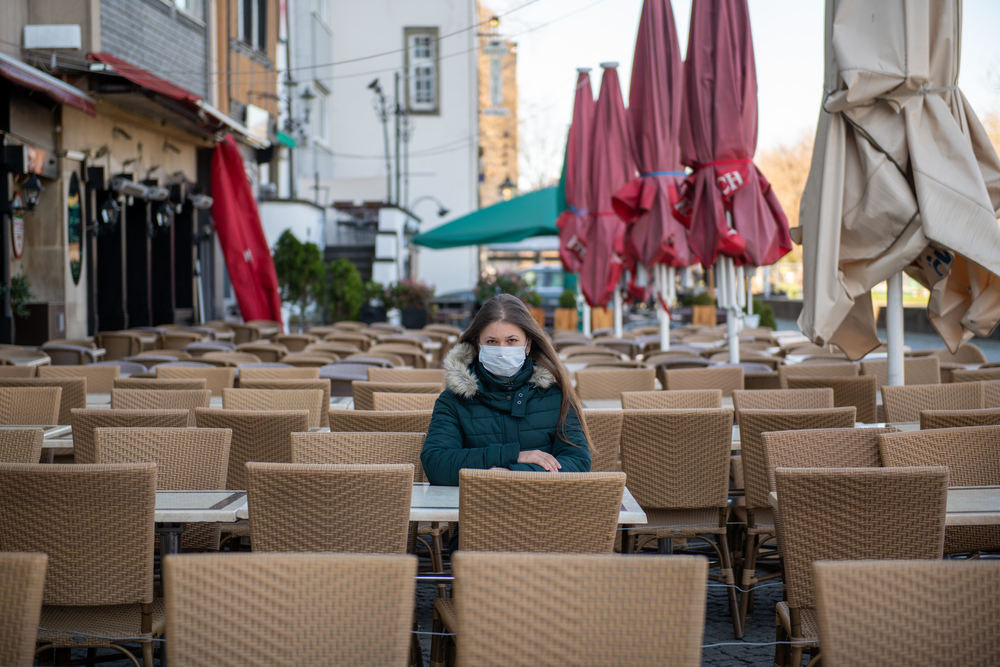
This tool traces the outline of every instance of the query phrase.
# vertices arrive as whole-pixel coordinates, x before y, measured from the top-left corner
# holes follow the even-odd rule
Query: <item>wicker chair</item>
[[[79,345],[51,344],[46,344],[39,347],[40,351],[49,356],[51,365],[60,366],[76,366],[92,364],[100,360],[103,355],[97,353],[93,348]]]
[[[594,345],[607,348],[633,359],[641,352],[641,344],[635,340],[627,339],[600,339],[594,341]]]
[[[38,367],[37,377],[43,379],[77,377],[86,377],[88,393],[110,393],[115,379],[120,378],[120,366],[101,366],[89,365],[87,366],[42,366]]]
[[[412,393],[437,395],[444,391],[444,384],[434,382],[424,383],[377,382],[354,381],[352,385],[355,410],[374,410],[374,405],[372,395],[377,392],[390,393]]]
[[[606,360],[593,357],[586,363],[585,370],[606,370],[629,369],[643,369],[648,368],[652,369],[652,367],[641,361],[630,360],[626,361],[617,360],[609,358]],[[579,357],[574,357],[574,363],[578,363]]]
[[[981,426],[977,427],[949,428],[882,435],[877,441],[886,466],[948,466],[950,486],[1000,486],[1000,426]],[[948,526],[945,536],[945,553],[958,553],[1000,550],[1000,525],[985,526]]]
[[[171,330],[161,336],[161,344],[164,349],[181,349],[192,343],[210,340],[206,334],[192,331],[175,330]]]
[[[374,411],[426,411],[434,409],[438,396],[433,394],[413,394],[377,392],[372,394],[373,407]]]
[[[121,410],[92,408],[72,410],[73,432],[73,448],[74,462],[78,464],[92,464],[97,462],[94,431],[98,428],[184,428],[188,427],[189,409],[153,410]]]
[[[853,428],[856,420],[856,409],[852,407],[845,408],[756,410],[752,409],[742,409],[738,412],[745,497],[745,505],[735,505],[732,510],[736,520],[742,524],[744,552],[742,560],[742,572],[740,604],[740,627],[745,627],[745,620],[752,600],[754,585],[778,575],[774,574],[756,577],[756,562],[761,548],[766,540],[777,536],[773,509],[768,500],[769,489],[766,468],[766,464],[762,434],[767,432],[810,429]]]
[[[645,362],[623,361],[621,358],[605,354],[578,354],[570,358],[565,360],[565,364],[571,364],[576,365],[580,364],[589,365],[593,364],[608,366],[618,364],[632,364],[639,363],[641,367],[650,367]],[[628,366],[632,368],[638,366]]]
[[[223,409],[249,411],[255,410],[270,411],[284,411],[307,410],[309,414],[309,428],[319,427],[322,413],[329,411],[329,402],[323,403],[324,393],[321,389],[288,390],[282,389],[223,389]]]
[[[729,514],[728,484],[733,414],[730,409],[711,408],[692,410],[629,410],[624,412],[621,443],[621,465],[629,481],[631,493],[647,514],[648,524],[627,530],[627,543],[623,545],[623,553],[633,553],[647,542],[657,540],[659,553],[672,553],[672,539],[699,539],[709,544],[718,558],[721,580],[727,586],[733,631],[736,638],[743,637],[727,534]]]
[[[116,410],[171,410],[184,409],[188,411],[188,426],[192,427],[196,426],[195,409],[199,407],[210,408],[211,393],[208,389],[196,390],[159,390],[137,389],[113,389],[111,393],[111,409]]]
[[[7,425],[53,425],[59,422],[62,387],[18,387],[16,388],[0,388],[0,424]]]
[[[976,410],[921,410],[920,415],[920,430],[947,428],[955,428],[981,426],[995,426],[1000,425],[1000,408],[985,408]]]
[[[459,521],[461,527],[460,544],[462,550],[612,554],[625,480],[624,473],[563,473],[557,474],[517,471],[464,469],[459,472],[460,486]],[[439,598],[434,601],[434,633],[458,632],[455,598]],[[432,639],[430,665],[443,665],[448,638],[436,633]]]
[[[917,385],[940,384],[940,360],[936,357],[925,357],[923,358],[908,358],[903,360],[904,372],[904,385]],[[880,388],[888,383],[888,362],[884,360],[864,361],[860,363],[862,375],[874,375],[878,380],[878,384]]]
[[[319,368],[298,368],[286,365],[277,366],[261,364],[260,366],[253,365],[239,367],[241,383],[246,380],[315,380],[320,379]]]
[[[260,339],[260,331],[258,327],[248,326],[244,324],[233,323],[227,322],[228,326],[234,331],[234,343],[239,344],[254,342]]]
[[[309,345],[319,342],[319,336],[308,334],[280,334],[274,338],[274,342],[285,346],[289,352],[300,352],[306,349]]]
[[[422,383],[435,382],[445,384],[445,374],[443,370],[431,369],[405,369],[383,368],[367,368],[368,381],[387,383]]]
[[[231,441],[231,431],[227,429],[189,428],[96,428],[94,432],[95,454],[98,463],[155,463],[157,467],[157,490],[217,490],[225,486]],[[220,523],[197,523],[188,525],[182,536],[184,549],[195,551],[217,551],[220,543]]]
[[[144,350],[136,355],[132,355],[131,361],[136,361],[136,357],[152,356],[157,357],[171,357],[177,360],[192,360],[196,358],[186,351],[181,350],[151,349],[149,350]]]
[[[946,348],[936,349],[931,352],[931,355],[937,357],[942,363],[947,362],[965,364],[978,364],[987,363],[987,358],[980,348],[974,345],[966,343],[961,345],[956,353],[952,353]]]
[[[985,408],[984,386],[980,383],[952,383],[948,384],[933,384],[910,386],[881,386],[886,422],[919,422],[921,410],[933,409],[944,410],[968,410]]]
[[[221,341],[206,341],[196,342],[188,344],[184,348],[176,351],[189,355],[190,358],[199,359],[206,354],[217,352],[230,353],[236,351],[236,346],[232,343]]]
[[[453,325],[441,324],[428,324],[422,329],[429,331],[437,331],[451,335],[458,336],[462,334],[462,329]]]
[[[576,391],[581,400],[620,399],[623,392],[652,391],[655,387],[655,370],[651,368],[644,369],[616,369],[612,370],[584,369],[576,373]]]
[[[256,363],[261,363],[261,359],[255,355],[243,352],[210,352],[198,357],[200,361],[222,367],[238,367],[245,364]]]
[[[36,367],[24,365],[0,365],[0,378],[5,379],[27,379],[36,377]]]
[[[328,413],[331,432],[413,432],[427,434],[432,416],[432,411],[412,411],[408,412],[398,411],[368,411],[333,409]]]
[[[339,397],[353,396],[353,381],[367,381],[369,366],[360,364],[338,363],[331,363],[320,368],[320,377],[329,383],[331,395]]]
[[[404,364],[416,368],[428,368],[428,361],[424,352],[418,347],[401,344],[387,343],[389,344],[377,344],[372,346],[363,354],[366,356],[372,356],[376,353],[387,353],[395,355],[403,360]]]
[[[17,346],[15,347],[0,347],[0,364],[11,365],[19,365],[29,363],[34,363],[40,365],[46,365],[51,363],[50,357],[46,354],[36,349]]]
[[[41,455],[44,431],[40,429],[2,429],[0,433],[0,463],[38,463]],[[0,616],[4,613],[0,610]]]
[[[269,343],[254,342],[241,344],[236,346],[237,351],[253,354],[262,360],[262,362],[282,362],[283,357],[287,355],[289,351],[284,345]]]
[[[458,663],[483,667],[514,667],[572,665],[593,667],[620,664],[676,667],[700,664],[704,629],[707,565],[703,558],[680,556],[672,558],[623,558],[595,555],[478,553],[461,551],[453,559],[459,634]],[[565,613],[552,614],[553,599]],[[514,580],[524,585],[510,585]]]
[[[622,408],[626,410],[637,409],[651,410],[678,409],[709,409],[722,407],[722,391],[718,389],[710,389],[708,390],[667,391],[625,392],[621,393]]]
[[[857,377],[861,367],[857,364],[841,364],[804,364],[784,365],[778,368],[780,388],[788,390],[788,377]]]
[[[335,329],[339,330],[354,331],[365,329],[367,327],[364,323],[352,321],[339,321],[330,326]]]
[[[326,427],[330,424],[328,417],[330,402],[330,382],[322,379],[298,380],[294,379],[272,380],[249,380],[241,378],[240,389],[255,390],[279,390],[283,391],[294,390],[321,390],[323,394],[318,427]],[[314,415],[310,415],[311,420]]]
[[[167,366],[161,366],[156,367],[156,377],[166,379],[184,379],[201,378],[206,380],[206,388],[212,392],[212,396],[221,396],[224,389],[234,387],[235,369],[231,368],[202,368]]]
[[[333,332],[323,336],[323,340],[327,342],[348,344],[356,346],[360,351],[365,351],[369,349],[371,345],[371,339],[363,334],[340,331],[338,332]]]
[[[166,623],[170,661],[180,665],[315,665],[324,664],[407,665],[415,587],[416,559],[398,556],[331,554],[266,554],[189,555],[165,558]],[[358,600],[366,600],[363,625],[343,621],[356,616]],[[255,582],[253,587],[233,586],[232,582]],[[279,641],[284,637],[295,637],[295,641]]]
[[[282,358],[282,363],[298,368],[321,368],[340,358],[332,353],[317,353],[290,353]]]
[[[745,351],[741,345],[740,354],[740,358],[741,362],[752,362],[766,365],[775,371],[784,364],[784,360],[779,357],[767,354],[750,351]],[[722,363],[728,362],[729,358],[728,351],[712,354],[708,360]]]
[[[98,332],[95,339],[97,346],[106,350],[105,360],[114,360],[141,354],[143,350],[143,344],[141,336],[137,332],[123,331]]]
[[[825,409],[834,407],[834,394],[832,389],[828,388],[792,390],[787,389],[771,390],[758,390],[754,391],[740,390],[733,392],[733,403],[737,418],[742,410],[798,410]]]
[[[817,620],[822,640],[822,662],[825,667],[845,667],[853,665],[921,665],[927,667],[949,667],[953,665],[983,665],[994,659],[998,652],[996,627],[1000,612],[1000,562],[909,561],[814,562],[813,571]],[[878,624],[875,628],[859,619],[871,619]]]
[[[284,463],[292,463],[290,434],[294,432],[307,432],[309,428],[309,414],[307,410],[289,411],[250,411],[206,408],[198,408],[196,412],[198,428],[227,428],[232,430],[232,436],[226,483],[226,490],[246,490],[246,463],[250,461]]]
[[[114,381],[113,389],[173,390],[203,390],[207,388],[207,381],[203,378],[180,379],[146,378],[119,378]]]
[[[573,356],[590,355],[601,355],[621,359],[622,355],[616,350],[594,344],[589,344],[579,345],[564,346],[559,352],[560,357],[567,361]]]
[[[312,551],[402,554],[406,552],[414,469],[411,464],[354,465],[332,464],[288,464],[251,462],[246,464],[247,489],[254,551]],[[360,525],[376,539],[360,540],[356,529]],[[302,503],[303,498],[310,498],[312,502]]]
[[[316,342],[305,347],[303,351],[307,353],[332,354],[339,358],[343,358],[351,354],[357,353],[365,349],[360,346],[353,343],[339,342]]]
[[[966,370],[956,370],[952,371],[952,382],[970,382],[995,381],[1000,380],[1000,368],[988,368],[990,369]]]
[[[620,472],[619,455],[622,430],[623,410],[589,410],[583,413],[590,436],[591,472]]]
[[[0,522],[0,551],[41,552],[48,555],[41,617],[37,623],[35,640],[46,648],[114,648],[125,652],[120,643],[141,642],[144,666],[153,666],[153,638],[163,633],[163,600],[153,600],[154,513],[157,470],[154,464],[76,465],[0,464],[0,515],[12,518]],[[81,536],[86,536],[87,549],[81,549]]]
[[[34,665],[36,641],[42,605],[48,556],[43,553],[0,553],[0,664],[11,665]]]
[[[818,560],[893,559],[940,560],[943,552],[948,476],[946,467],[931,468],[849,468],[829,469],[777,468],[775,474],[782,532],[781,546],[787,601],[777,603],[777,642],[795,641],[796,645],[778,644],[774,665],[800,665],[804,646],[815,646],[820,639],[816,616],[812,575],[814,562]],[[854,531],[853,539],[837,539],[846,525]],[[873,618],[866,625],[869,632],[883,619]],[[863,619],[853,618],[854,623],[864,623]]]
[[[862,423],[877,423],[877,380],[872,376],[846,377],[797,377],[793,376],[788,379],[788,387],[792,390],[822,388],[832,388],[834,396],[834,407],[844,407],[853,406],[857,408],[857,420]]]
[[[37,378],[17,379],[0,379],[0,388],[61,387],[62,391],[59,403],[59,415],[56,423],[62,425],[71,425],[71,410],[75,408],[86,408],[86,393],[87,380],[83,377],[79,378],[64,378],[42,379]]]
[[[692,369],[666,370],[661,381],[665,390],[673,390],[717,389],[721,390],[724,397],[732,395],[733,391],[743,389],[743,367],[731,367]]]
[[[894,427],[869,427],[863,428],[792,430],[763,433],[761,439],[763,444],[768,488],[771,492],[776,491],[774,472],[775,468],[851,468],[882,467],[882,459],[878,444],[878,435],[897,432]]]

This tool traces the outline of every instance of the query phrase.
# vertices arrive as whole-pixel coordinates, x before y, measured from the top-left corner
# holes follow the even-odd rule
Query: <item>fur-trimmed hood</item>
[[[447,388],[456,395],[464,399],[469,399],[475,396],[479,389],[479,383],[477,377],[473,371],[473,365],[476,358],[476,351],[474,346],[468,343],[459,343],[448,354],[443,363]],[[555,379],[549,370],[536,363],[529,381],[532,386],[544,390],[555,384]]]

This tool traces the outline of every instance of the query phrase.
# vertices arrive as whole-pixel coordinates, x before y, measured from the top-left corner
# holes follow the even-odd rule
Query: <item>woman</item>
[[[425,474],[431,485],[459,485],[459,470],[465,468],[552,472],[590,472],[591,459],[588,444],[589,438],[580,403],[566,370],[548,339],[520,300],[510,295],[502,294],[487,301],[444,362],[446,389],[437,400],[421,457]]]

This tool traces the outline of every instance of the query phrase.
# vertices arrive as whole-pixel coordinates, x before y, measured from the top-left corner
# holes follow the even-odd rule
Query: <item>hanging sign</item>
[[[23,200],[20,192],[16,192],[14,196],[12,203],[13,212],[11,216],[12,240],[13,251],[16,258],[21,258],[23,254],[24,244],[24,237]]]

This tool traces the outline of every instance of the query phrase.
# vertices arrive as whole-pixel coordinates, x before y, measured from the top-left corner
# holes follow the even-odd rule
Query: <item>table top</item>
[[[974,487],[952,487],[948,489],[946,517],[946,526],[969,526],[1000,525],[1000,486],[976,486]],[[778,500],[776,492],[770,492],[769,497],[769,502],[773,508],[778,509]]]
[[[236,491],[166,490],[156,492],[155,521],[159,523],[187,523],[220,522],[231,523],[237,520],[239,510],[246,511],[247,501],[246,491]]]
[[[409,521],[455,522],[459,520],[459,486],[435,486],[424,483],[413,484]],[[648,521],[645,514],[626,487],[624,491],[618,523],[635,524],[644,524]],[[235,517],[239,519],[249,519],[248,505],[244,502],[235,512]],[[217,519],[188,519],[188,521],[217,521]],[[210,492],[189,492],[204,495]],[[159,507],[159,495],[166,492],[157,492]],[[205,502],[211,499],[206,497]]]

